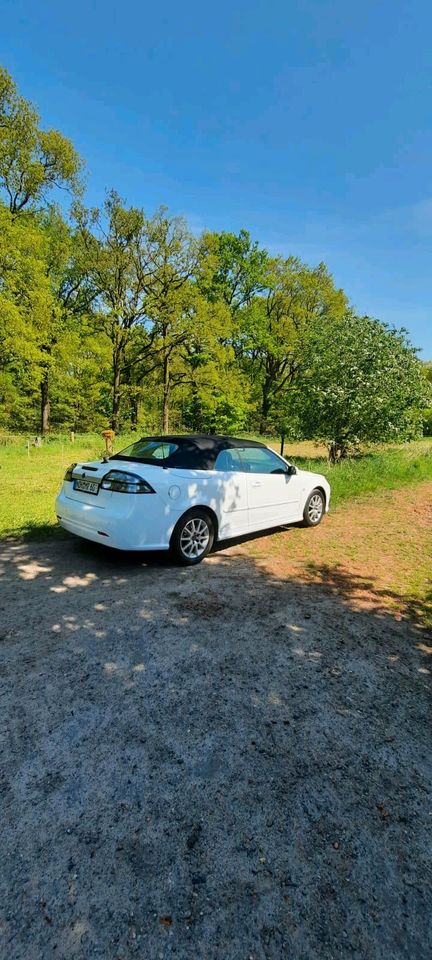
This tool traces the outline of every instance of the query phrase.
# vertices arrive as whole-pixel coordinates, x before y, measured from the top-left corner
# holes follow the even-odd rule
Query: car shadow
[[[107,564],[117,568],[121,566],[126,568],[140,566],[165,568],[183,566],[179,560],[169,550],[161,551],[132,551],[118,550],[110,546],[83,539],[66,533],[64,538],[65,546],[71,546],[77,556],[101,559]],[[216,542],[213,546],[209,556],[220,553],[228,549],[261,539],[279,533],[287,533],[291,530],[302,526],[301,522],[272,527]]]
[[[246,543],[257,540],[279,533],[288,533],[292,529],[303,527],[301,522],[298,522],[267,528],[263,530],[255,531],[239,536],[221,541],[217,541],[212,548],[212,553],[218,553],[231,547],[239,546]]]

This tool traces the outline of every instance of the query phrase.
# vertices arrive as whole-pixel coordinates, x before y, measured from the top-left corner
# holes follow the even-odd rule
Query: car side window
[[[225,449],[220,451],[216,459],[214,467],[215,470],[225,472],[243,472],[244,468],[243,463],[237,448],[231,448],[229,449]]]
[[[244,465],[243,468],[247,473],[270,474],[280,474],[285,473],[286,469],[283,461],[271,451],[266,448],[256,447],[242,448],[239,451]]]

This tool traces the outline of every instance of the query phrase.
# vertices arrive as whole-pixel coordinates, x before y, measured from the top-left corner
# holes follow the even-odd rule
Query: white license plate
[[[96,495],[98,492],[99,486],[99,482],[85,479],[78,479],[74,481],[74,490],[90,493]]]

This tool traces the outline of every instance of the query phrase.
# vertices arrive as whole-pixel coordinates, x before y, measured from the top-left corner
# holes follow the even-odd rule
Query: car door
[[[248,532],[249,522],[247,477],[244,468],[243,462],[236,448],[221,450],[216,459],[213,475],[215,504],[219,520],[219,539],[238,536]]]
[[[272,451],[265,447],[246,447],[239,450],[246,474],[247,482],[249,513],[249,530],[263,529],[298,519],[300,511],[300,483],[297,475],[287,473],[287,464]]]

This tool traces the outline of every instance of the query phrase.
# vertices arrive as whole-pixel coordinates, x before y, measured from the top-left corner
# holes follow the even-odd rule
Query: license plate
[[[85,479],[78,479],[74,481],[74,490],[80,491],[96,495],[98,494],[99,482]]]

